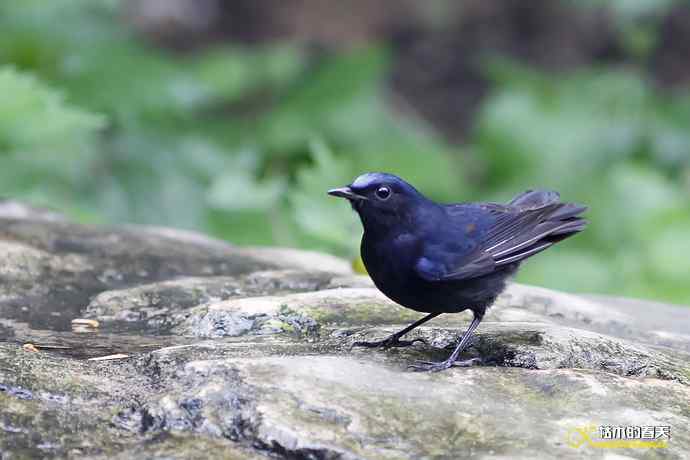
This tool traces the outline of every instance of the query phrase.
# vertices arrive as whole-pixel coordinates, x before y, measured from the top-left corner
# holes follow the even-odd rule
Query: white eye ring
[[[390,188],[386,186],[380,186],[376,191],[376,197],[383,201],[387,200],[392,194],[392,192]]]

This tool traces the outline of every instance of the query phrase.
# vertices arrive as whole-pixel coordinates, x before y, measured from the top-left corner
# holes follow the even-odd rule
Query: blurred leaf
[[[356,246],[361,230],[356,216],[344,200],[337,200],[326,193],[329,189],[341,186],[351,182],[353,177],[351,163],[345,158],[338,158],[320,141],[313,141],[311,149],[314,166],[299,170],[296,187],[290,195],[290,201],[295,211],[294,216],[295,222],[302,230],[320,241],[328,247],[339,252],[350,251]]]
[[[306,64],[303,54],[297,48],[290,46],[281,47],[245,49],[237,48],[220,48],[208,51],[192,59],[190,63],[195,73],[203,84],[207,86],[207,102],[216,104],[221,101],[227,102],[242,99],[253,92],[258,91],[265,87],[284,87],[290,83],[303,71]]]
[[[649,258],[651,265],[648,269],[660,278],[665,278],[672,281],[685,284],[688,280],[688,275],[690,271],[690,240],[688,237],[690,230],[690,218],[684,221],[659,229],[659,233],[648,249]]]
[[[264,211],[276,205],[280,197],[285,193],[285,182],[279,178],[272,178],[259,182],[256,178],[257,171],[256,156],[255,152],[245,152],[233,158],[221,173],[215,177],[208,194],[208,202],[211,207],[223,209],[229,211],[249,210],[251,209]]]
[[[39,82],[33,76],[19,73],[11,67],[0,67],[0,90],[4,96],[0,109],[0,148],[6,153],[29,152],[69,156],[73,149],[81,149],[86,147],[92,142],[97,131],[104,126],[105,120],[101,117],[73,107],[65,103],[61,94]]]
[[[0,107],[0,194],[21,197],[40,205],[51,205],[75,210],[86,204],[80,199],[82,188],[90,181],[89,172],[96,159],[96,136],[105,123],[104,118],[66,103],[61,94],[30,75],[18,72],[13,67],[0,67],[0,91],[3,95],[3,102]],[[79,213],[86,215],[83,209]]]
[[[261,122],[261,127],[258,136],[266,142],[267,148],[279,155],[288,155],[307,143],[312,137],[317,135],[340,142],[346,139],[356,139],[371,131],[371,116],[377,109],[376,104],[361,104],[363,98],[377,99],[375,91],[379,79],[382,78],[386,57],[384,53],[375,49],[364,49],[347,55],[330,57],[325,60],[286,95]]]
[[[564,248],[559,248],[552,251],[546,252],[537,259],[531,260],[523,264],[518,276],[517,280],[524,283],[540,285],[555,289],[573,292],[611,292],[612,288],[620,287],[616,274],[612,269],[612,262],[599,255],[582,251],[575,251]]]

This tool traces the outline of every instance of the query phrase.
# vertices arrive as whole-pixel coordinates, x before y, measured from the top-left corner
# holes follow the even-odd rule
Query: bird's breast
[[[419,255],[418,245],[413,237],[401,236],[380,240],[367,239],[366,234],[362,241],[361,250],[362,259],[369,274],[377,288],[394,301],[409,308],[416,309],[417,305],[416,299],[420,298],[418,282],[420,278],[416,276],[414,267]]]

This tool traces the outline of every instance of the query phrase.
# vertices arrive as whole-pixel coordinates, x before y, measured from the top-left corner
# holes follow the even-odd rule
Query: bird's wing
[[[488,274],[505,265],[521,261],[544,250],[555,243],[584,229],[587,222],[579,216],[587,208],[579,205],[559,202],[558,194],[554,192],[530,191],[519,196],[506,205],[493,203],[470,205],[451,205],[448,209],[449,217],[457,237],[463,243],[439,243],[427,245],[424,250],[415,267],[419,276],[428,281],[454,281],[474,278]]]

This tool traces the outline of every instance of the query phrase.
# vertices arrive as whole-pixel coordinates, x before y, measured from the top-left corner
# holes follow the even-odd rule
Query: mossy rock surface
[[[21,205],[0,208],[0,459],[43,458],[251,458],[349,459],[560,458],[688,458],[690,439],[690,309],[626,299],[578,296],[513,283],[490,311],[465,355],[483,359],[480,365],[433,374],[410,373],[407,366],[415,360],[443,360],[470,319],[468,314],[442,315],[410,335],[427,341],[408,348],[387,350],[351,349],[352,342],[386,336],[421,316],[384,298],[366,278],[352,274],[346,261],[315,253],[269,248],[239,248],[192,233],[137,227],[105,228],[73,224],[55,214]],[[577,449],[568,445],[570,429],[587,425],[671,425],[672,437],[667,448],[602,451],[585,445]],[[77,317],[98,320],[98,329],[72,329],[71,321]],[[127,356],[103,361],[88,360],[115,354]]]

